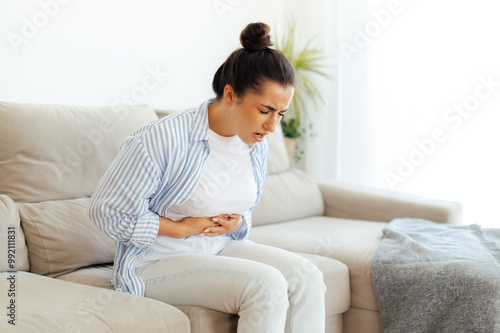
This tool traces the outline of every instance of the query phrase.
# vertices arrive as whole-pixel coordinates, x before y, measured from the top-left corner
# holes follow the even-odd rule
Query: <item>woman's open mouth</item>
[[[263,140],[265,136],[265,134],[261,133],[254,133],[253,135],[255,140],[258,142],[264,141]]]

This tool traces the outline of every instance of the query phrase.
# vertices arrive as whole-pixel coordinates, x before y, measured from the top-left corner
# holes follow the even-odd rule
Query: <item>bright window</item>
[[[402,0],[390,16],[383,16],[391,1],[377,1],[370,18],[373,22],[367,36],[370,41],[369,47],[362,51],[366,53],[371,100],[371,110],[373,122],[373,140],[370,144],[375,166],[373,183],[378,186],[440,199],[460,201],[464,206],[464,224],[474,223],[492,227],[500,227],[500,193],[500,43],[497,35],[500,30],[500,3],[493,0],[459,1],[416,1]]]

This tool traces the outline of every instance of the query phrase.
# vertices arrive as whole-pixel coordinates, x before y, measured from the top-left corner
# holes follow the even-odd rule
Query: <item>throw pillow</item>
[[[53,277],[70,272],[82,267],[95,264],[113,263],[116,247],[113,240],[108,237],[93,224],[87,215],[90,198],[82,198],[69,200],[49,201],[37,203],[23,203],[18,205],[27,246],[31,267],[30,271],[37,274]]]

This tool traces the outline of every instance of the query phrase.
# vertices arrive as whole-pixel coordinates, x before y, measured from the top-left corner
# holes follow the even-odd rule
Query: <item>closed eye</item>
[[[261,112],[260,113],[268,115],[266,114],[269,114],[270,111],[263,111],[259,109],[257,109]],[[285,116],[285,112],[281,113],[278,113],[278,115],[282,117]]]

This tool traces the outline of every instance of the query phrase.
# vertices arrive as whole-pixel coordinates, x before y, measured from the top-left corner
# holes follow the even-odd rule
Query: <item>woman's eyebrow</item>
[[[267,105],[261,104],[263,106],[272,111],[277,111],[277,109],[273,107]],[[286,109],[284,110],[280,111],[282,112],[286,112],[288,110]]]

